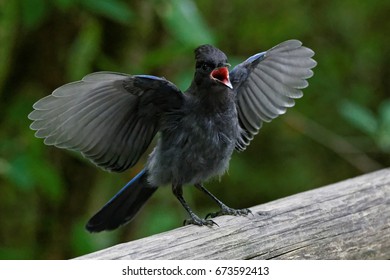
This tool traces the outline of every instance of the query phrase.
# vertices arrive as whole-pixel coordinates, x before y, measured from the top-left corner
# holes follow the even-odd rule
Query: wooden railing
[[[223,216],[213,219],[219,226],[208,227],[186,226],[148,237],[122,244],[83,256],[77,259],[390,259],[390,168],[378,171],[351,179],[256,206],[250,208],[253,214],[246,217]]]

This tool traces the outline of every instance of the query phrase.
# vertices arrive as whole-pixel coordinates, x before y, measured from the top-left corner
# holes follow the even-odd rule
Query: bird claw
[[[210,227],[214,225],[219,226],[217,223],[210,219],[202,219],[196,216],[194,216],[189,219],[184,220],[183,225],[189,225],[191,224],[201,226],[205,226],[203,225]]]
[[[211,218],[213,218],[224,215],[243,216],[247,216],[248,214],[252,214],[251,210],[247,209],[248,208],[240,209],[235,209],[225,206],[223,206],[220,211],[207,214],[206,217],[206,219]]]

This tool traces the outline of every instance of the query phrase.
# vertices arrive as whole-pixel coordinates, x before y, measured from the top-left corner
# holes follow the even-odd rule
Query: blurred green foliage
[[[0,259],[59,259],[70,258],[122,242],[150,235],[180,226],[186,214],[173,196],[169,187],[159,189],[145,208],[131,224],[116,231],[99,234],[88,234],[83,228],[87,219],[142,168],[143,160],[134,168],[122,174],[111,174],[98,169],[78,154],[45,146],[40,139],[34,138],[27,115],[32,109],[32,104],[62,84],[76,80],[93,71],[106,70],[138,74],[151,74],[165,77],[176,83],[185,91],[193,76],[193,50],[198,44],[214,43],[228,55],[233,65],[255,53],[263,51],[289,38],[299,39],[315,51],[318,65],[302,100],[284,116],[264,126],[246,152],[234,155],[228,174],[208,183],[208,188],[229,205],[236,207],[247,207],[385,167],[390,165],[390,101],[389,97],[390,41],[390,1],[374,0],[370,1],[334,0],[327,1],[279,0],[266,1],[150,0],[145,1],[105,0],[2,0],[0,5]],[[216,205],[193,188],[187,187],[184,195],[196,211],[203,215],[216,209]]]
[[[376,115],[367,108],[357,103],[349,101],[342,102],[340,105],[340,112],[345,119],[352,125],[368,136],[372,139],[379,150],[384,153],[390,153],[390,99],[387,99],[380,104],[378,110],[378,114]]]

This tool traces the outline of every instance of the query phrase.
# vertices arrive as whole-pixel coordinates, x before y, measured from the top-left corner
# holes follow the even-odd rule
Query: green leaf
[[[38,27],[41,23],[45,17],[48,11],[48,5],[46,1],[44,0],[22,0],[21,2],[20,0],[21,8],[22,20],[25,26],[29,29],[33,29]]]
[[[125,24],[129,23],[133,17],[132,12],[126,3],[116,0],[82,0],[81,3],[85,8],[91,12],[101,15],[112,20],[120,23]]]
[[[390,152],[390,100],[386,100],[380,105],[379,110],[379,122],[378,137],[377,141],[379,146],[382,150],[386,152]]]
[[[59,171],[48,162],[41,158],[39,161],[39,166],[36,164],[31,164],[30,166],[32,173],[34,183],[38,186],[43,195],[51,201],[55,202],[60,201],[63,196],[64,192],[64,185],[61,178]],[[36,159],[34,162],[38,162]]]
[[[390,100],[383,101],[379,108],[379,115],[380,123],[385,126],[385,127],[390,128]]]
[[[92,71],[92,65],[99,52],[100,48],[101,38],[101,26],[95,19],[89,18],[83,26],[78,36],[71,47],[70,52],[68,56],[67,71],[68,76],[70,80],[75,80],[79,79],[88,73]]]
[[[17,156],[9,162],[9,167],[6,174],[9,180],[15,184],[20,189],[27,192],[32,191],[37,187],[45,197],[52,201],[56,201],[60,200],[63,194],[64,188],[59,172],[42,157],[36,157],[28,152]]]
[[[356,103],[348,101],[341,102],[340,111],[341,115],[352,125],[363,132],[374,138],[378,128],[378,122],[376,118],[372,112],[366,108]]]
[[[209,43],[213,44],[215,40],[212,34],[207,27],[207,26],[193,1],[189,0],[169,0],[171,1],[166,1],[164,6],[156,5],[157,11],[162,18],[166,26],[176,39],[180,41],[184,44],[190,47],[195,47],[201,44]]]
[[[32,173],[30,169],[30,166],[31,162],[28,156],[24,155],[20,155],[18,156],[17,156],[9,162],[10,166],[8,170],[7,176],[9,180],[13,182],[18,188],[24,191],[32,191],[34,186],[33,174]]]

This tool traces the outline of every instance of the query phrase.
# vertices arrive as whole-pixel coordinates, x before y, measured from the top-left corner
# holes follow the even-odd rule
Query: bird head
[[[202,45],[195,49],[196,69],[194,81],[197,86],[201,86],[205,88],[214,87],[220,87],[233,89],[232,85],[229,78],[229,72],[228,68],[230,65],[227,61],[227,57],[223,52],[216,48],[210,45]]]

